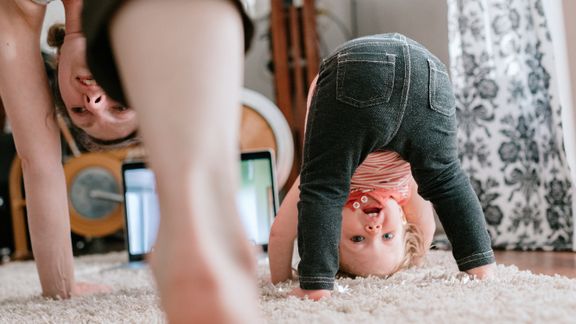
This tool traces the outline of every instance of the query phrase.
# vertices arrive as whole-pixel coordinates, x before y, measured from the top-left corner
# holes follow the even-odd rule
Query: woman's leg
[[[256,300],[256,284],[251,272],[252,260],[237,212],[235,203],[238,178],[240,105],[239,100],[242,78],[243,51],[242,24],[237,10],[230,1],[219,0],[175,1],[131,1],[119,10],[111,25],[111,36],[121,76],[130,105],[138,110],[142,135],[150,156],[151,167],[156,173],[162,216],[155,252],[151,260],[162,303],[170,321],[179,322],[257,322]]]

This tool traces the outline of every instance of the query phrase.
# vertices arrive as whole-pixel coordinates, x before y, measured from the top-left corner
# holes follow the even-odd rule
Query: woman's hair
[[[49,62],[53,70],[50,76],[50,83],[52,90],[57,114],[61,115],[66,123],[78,145],[85,151],[103,151],[126,147],[132,145],[139,144],[140,140],[135,131],[125,137],[112,140],[103,140],[90,136],[83,130],[75,125],[71,120],[60,93],[58,81],[58,76],[57,59],[51,59]],[[65,24],[57,23],[50,27],[47,34],[47,42],[49,46],[57,49],[58,56],[60,54],[60,50],[64,42],[65,32]]]

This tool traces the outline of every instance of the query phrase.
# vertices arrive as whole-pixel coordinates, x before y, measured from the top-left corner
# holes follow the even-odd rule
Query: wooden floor
[[[576,278],[576,252],[554,252],[532,251],[495,251],[497,263],[508,265],[515,265],[521,270],[529,270],[536,274],[542,274],[551,275],[558,274],[572,278]]]

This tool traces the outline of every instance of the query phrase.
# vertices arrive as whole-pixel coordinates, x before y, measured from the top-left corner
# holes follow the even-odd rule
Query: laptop
[[[241,175],[240,186],[237,197],[237,205],[243,226],[251,243],[262,247],[263,251],[267,251],[269,232],[279,204],[273,153],[268,150],[242,152],[239,166]],[[122,169],[122,176],[124,195],[125,239],[129,263],[135,267],[141,267],[146,255],[152,251],[156,237],[160,219],[159,206],[154,174],[143,161],[123,162]]]
[[[160,219],[159,205],[154,174],[141,160],[137,162],[125,162],[122,166],[122,175],[124,195],[125,242],[128,255],[129,263],[139,264],[152,249],[155,242]]]
[[[252,244],[261,246],[266,252],[271,227],[275,216],[277,212],[279,203],[276,172],[274,157],[272,151],[268,150],[261,150],[259,151],[243,152],[241,155],[241,163],[240,168],[241,178],[239,191],[237,197],[237,204],[240,217],[246,231],[248,238]]]

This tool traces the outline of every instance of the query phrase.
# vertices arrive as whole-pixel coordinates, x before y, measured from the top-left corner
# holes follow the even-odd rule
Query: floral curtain
[[[565,250],[573,247],[573,217],[571,188],[572,183],[564,149],[561,114],[553,68],[552,43],[541,0],[448,0],[451,69],[457,103],[457,116],[459,124],[459,145],[462,165],[468,173],[482,204],[493,244],[496,248],[521,249]]]

